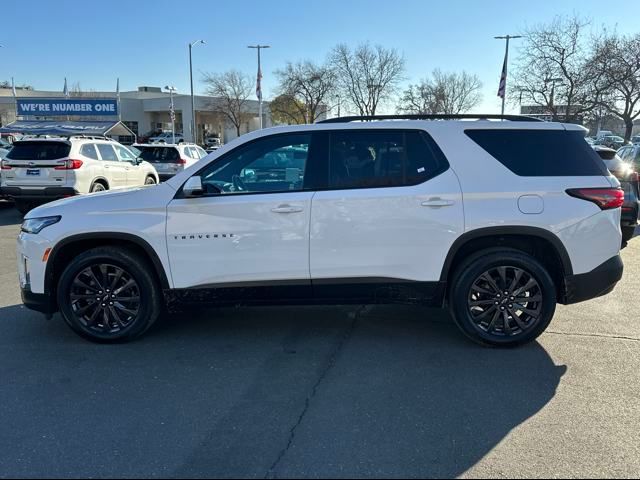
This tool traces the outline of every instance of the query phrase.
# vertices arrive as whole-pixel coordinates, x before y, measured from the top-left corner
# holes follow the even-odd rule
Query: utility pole
[[[508,35],[504,36],[497,36],[493,38],[501,40],[506,40],[506,47],[504,63],[503,68],[498,96],[502,97],[502,105],[501,114],[504,115],[505,113],[506,96],[506,92],[508,72],[508,62],[509,54],[510,40],[522,38],[522,36]]]
[[[248,46],[248,48],[257,49],[258,57],[258,68],[256,88],[256,94],[258,98],[259,102],[259,109],[260,129],[264,128],[263,127],[262,100],[262,87],[261,83],[262,79],[261,64],[261,50],[263,49],[272,48],[268,45],[259,45]]]
[[[195,107],[194,96],[193,79],[192,58],[192,50],[195,45],[202,44],[206,44],[205,40],[199,40],[189,44],[189,62],[190,74],[191,96],[191,108],[192,112],[191,125],[191,130],[192,140],[197,144],[196,119]]]

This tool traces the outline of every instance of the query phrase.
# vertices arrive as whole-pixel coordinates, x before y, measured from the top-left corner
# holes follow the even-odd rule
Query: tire
[[[93,182],[95,183],[91,186],[90,193],[96,193],[106,191],[109,189],[102,183],[100,182]]]
[[[514,249],[496,249],[479,251],[466,260],[455,272],[449,294],[450,309],[457,325],[464,334],[473,341],[484,346],[503,347],[513,347],[532,342],[544,332],[554,316],[557,299],[556,289],[550,273],[536,259],[525,253]],[[517,275],[519,275],[518,283],[514,284]],[[493,285],[486,278],[493,280]],[[531,301],[524,300],[531,297]],[[505,298],[505,292],[509,292]]]
[[[623,226],[622,229],[622,242],[624,246],[627,242],[628,242],[634,237],[636,228],[635,226]]]
[[[15,206],[18,211],[24,216],[36,206],[34,202],[27,201],[23,200],[15,200]]]
[[[145,181],[145,185],[156,185],[157,183],[155,178],[151,176],[148,176]]]
[[[152,327],[162,311],[161,290],[156,278],[151,274],[152,268],[144,258],[124,248],[110,247],[99,247],[87,251],[75,257],[63,272],[58,282],[57,299],[60,311],[65,321],[75,333],[88,340],[99,343],[124,343],[140,337]]]

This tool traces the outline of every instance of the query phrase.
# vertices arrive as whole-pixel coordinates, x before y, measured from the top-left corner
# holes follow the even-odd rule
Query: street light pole
[[[259,102],[259,111],[260,129],[264,128],[263,127],[262,100],[262,88],[261,83],[262,79],[261,64],[261,50],[263,49],[272,48],[268,45],[262,45],[258,44],[253,46],[248,46],[248,48],[253,49],[257,49],[258,57],[258,66],[257,83],[256,87],[257,93],[259,92],[258,98]]]
[[[206,44],[205,40],[199,40],[189,44],[189,60],[190,76],[191,98],[191,108],[192,112],[191,125],[191,133],[194,143],[197,143],[196,120],[195,108],[194,95],[193,80],[192,57],[192,50],[195,45],[200,44]]]
[[[172,144],[175,144],[175,112],[174,99],[173,97],[176,90],[176,88],[172,86],[165,86],[165,90],[168,90],[170,94],[170,114],[172,133]]]
[[[506,47],[504,65],[504,73],[503,71],[505,85],[504,88],[504,94],[502,97],[502,105],[501,114],[503,115],[505,114],[506,94],[507,77],[508,65],[509,52],[510,40],[522,38],[522,36],[507,35],[505,36],[497,36],[493,38],[501,40],[506,40]]]

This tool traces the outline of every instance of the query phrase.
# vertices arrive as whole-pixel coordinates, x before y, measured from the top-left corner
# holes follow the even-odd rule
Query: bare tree
[[[609,113],[623,120],[625,124],[625,140],[629,141],[633,132],[634,120],[640,117],[640,34],[627,37],[613,34],[599,38],[595,42],[593,57],[589,67],[597,73],[593,75],[598,81],[597,89],[599,93],[599,106]]]
[[[337,85],[341,92],[341,97],[347,100],[360,115],[375,115],[379,106],[390,99],[397,91],[405,70],[405,59],[394,49],[387,49],[379,45],[374,47],[366,43],[352,51],[348,46],[341,44],[335,47],[330,56],[330,62],[337,75]]]
[[[403,113],[426,114],[460,114],[468,112],[478,105],[482,99],[481,90],[482,84],[479,78],[466,72],[456,73],[447,73],[435,69],[431,77],[423,80],[418,85],[410,85],[401,98],[398,110]]]
[[[514,86],[516,91],[520,92],[522,100],[544,107],[555,120],[576,121],[596,106],[597,93],[592,88],[598,83],[593,77],[593,70],[588,68],[589,54],[585,39],[585,27],[589,24],[575,15],[574,17],[556,17],[551,23],[540,25],[530,29],[524,33],[525,40],[516,66]],[[558,108],[562,104],[562,111]]]
[[[289,62],[284,69],[276,71],[279,82],[278,91],[281,95],[296,101],[289,102],[288,106],[298,111],[295,116],[302,119],[304,123],[314,123],[326,110],[326,103],[335,88],[336,73],[328,64],[318,65],[308,61],[293,64]]]
[[[252,94],[254,85],[251,77],[236,70],[231,70],[221,74],[205,74],[203,82],[207,85],[207,94],[213,98],[210,106],[213,112],[219,114],[231,123],[236,129],[237,136],[240,136],[240,131],[242,124],[254,116],[248,110],[249,98]]]

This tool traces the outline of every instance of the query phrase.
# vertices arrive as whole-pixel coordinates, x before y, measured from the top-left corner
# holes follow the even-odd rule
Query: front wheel
[[[554,283],[548,271],[532,256],[516,250],[506,249],[504,250],[489,250],[475,254],[462,264],[455,274],[450,292],[450,305],[455,322],[465,335],[477,343],[488,346],[513,347],[533,341],[545,331],[554,315],[556,304],[556,291]]]
[[[15,200],[15,206],[18,211],[24,216],[37,205],[34,202],[22,200]]]
[[[634,237],[636,228],[635,226],[623,226],[622,229],[622,242],[624,246],[627,242],[628,242]]]
[[[58,284],[57,299],[61,314],[68,325],[83,338],[100,343],[111,343],[131,341],[141,336],[155,323],[161,311],[160,289],[156,280],[150,273],[151,269],[147,262],[138,255],[123,248],[99,247],[87,251],[74,258],[62,274]]]

